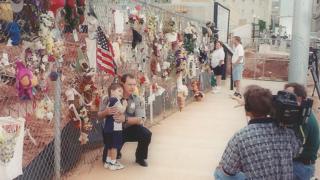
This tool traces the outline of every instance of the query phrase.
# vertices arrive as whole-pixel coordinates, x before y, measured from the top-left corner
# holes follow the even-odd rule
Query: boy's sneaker
[[[109,169],[109,167],[111,163],[109,162],[105,162],[104,164],[104,168]]]
[[[108,167],[109,167],[109,169],[114,171],[115,170],[120,170],[124,168],[124,165],[123,165],[117,161],[115,162],[117,163],[112,164],[111,162]]]

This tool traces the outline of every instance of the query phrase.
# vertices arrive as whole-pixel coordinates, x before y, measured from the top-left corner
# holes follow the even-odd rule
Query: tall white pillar
[[[308,64],[309,52],[310,36],[311,26],[312,12],[312,8],[313,0],[294,0],[294,12],[293,23],[292,42],[290,55],[289,72],[289,82],[295,82],[303,84],[306,84],[307,78]]]

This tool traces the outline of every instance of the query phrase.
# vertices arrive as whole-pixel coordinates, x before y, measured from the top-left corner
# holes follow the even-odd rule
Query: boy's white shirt
[[[237,62],[240,56],[241,57],[242,55],[242,60],[241,58],[240,63],[244,63],[244,50],[242,45],[240,43],[239,45],[235,47],[233,56],[232,57],[232,62],[233,64]]]

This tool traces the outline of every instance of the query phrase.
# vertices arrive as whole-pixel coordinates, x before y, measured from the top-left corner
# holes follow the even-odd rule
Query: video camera
[[[309,49],[309,66],[313,66],[312,65],[314,61],[317,65],[318,63],[318,58],[317,54],[319,51],[319,49],[311,47]]]
[[[278,91],[277,95],[273,95],[273,111],[271,116],[274,118],[279,126],[284,127],[293,128],[301,125],[305,123],[311,114],[313,104],[313,100],[310,98],[303,100],[299,106],[297,101],[297,97],[295,94],[285,91]]]

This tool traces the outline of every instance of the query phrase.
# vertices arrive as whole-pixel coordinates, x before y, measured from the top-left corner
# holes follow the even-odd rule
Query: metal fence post
[[[55,84],[56,84],[55,89],[55,98],[54,109],[55,119],[54,128],[55,132],[54,145],[54,164],[55,178],[56,180],[60,180],[61,178],[61,173],[60,175],[61,169],[61,79],[60,64],[57,59],[56,63],[57,67],[58,78]]]

